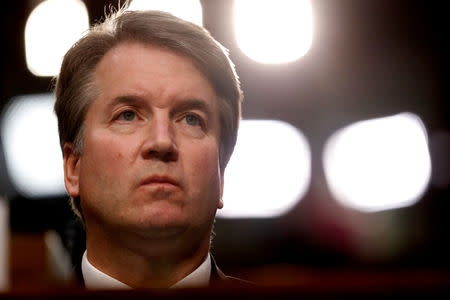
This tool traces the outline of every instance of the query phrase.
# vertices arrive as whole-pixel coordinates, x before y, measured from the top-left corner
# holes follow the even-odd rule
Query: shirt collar
[[[131,289],[131,287],[99,270],[90,263],[87,258],[87,251],[85,251],[83,255],[81,268],[86,289]],[[206,286],[209,284],[211,273],[211,260],[209,252],[207,256],[200,266],[191,273],[170,287],[171,288],[199,287]]]

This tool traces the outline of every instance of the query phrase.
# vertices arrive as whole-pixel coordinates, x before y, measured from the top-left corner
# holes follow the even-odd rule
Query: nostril
[[[171,161],[175,161],[177,160],[177,156],[175,152],[171,151],[170,152],[166,152],[162,159],[163,161],[167,162]]]
[[[160,160],[166,162],[177,160],[178,155],[177,154],[175,150],[165,151],[151,150],[147,152],[147,158],[152,159]]]

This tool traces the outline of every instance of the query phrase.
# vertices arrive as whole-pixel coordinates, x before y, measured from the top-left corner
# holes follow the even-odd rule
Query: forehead
[[[201,73],[191,59],[185,55],[181,54],[169,49],[153,45],[146,45],[135,42],[124,42],[109,50],[96,66],[95,73],[96,86],[100,89],[101,98],[110,98],[123,93],[158,99],[195,96],[205,100],[215,102],[216,94],[208,78]]]

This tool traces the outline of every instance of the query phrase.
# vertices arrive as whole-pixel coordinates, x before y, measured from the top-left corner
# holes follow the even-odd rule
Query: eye
[[[125,121],[133,121],[136,117],[136,113],[134,111],[128,110],[121,113],[120,114],[118,118],[119,119]]]
[[[184,116],[184,118],[187,124],[191,126],[201,126],[202,124],[201,118],[194,114],[188,114]]]

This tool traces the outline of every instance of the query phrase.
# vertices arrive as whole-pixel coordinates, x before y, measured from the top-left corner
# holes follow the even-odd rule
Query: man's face
[[[223,183],[219,168],[219,116],[215,93],[210,83],[188,58],[163,48],[132,43],[123,43],[110,50],[102,59],[95,69],[95,83],[101,94],[91,105],[86,115],[83,153],[79,156],[74,154],[71,145],[64,147],[66,188],[72,197],[80,196],[88,233],[91,227],[125,229],[146,234],[167,235],[188,229],[210,231],[217,208],[222,208],[221,195]]]

